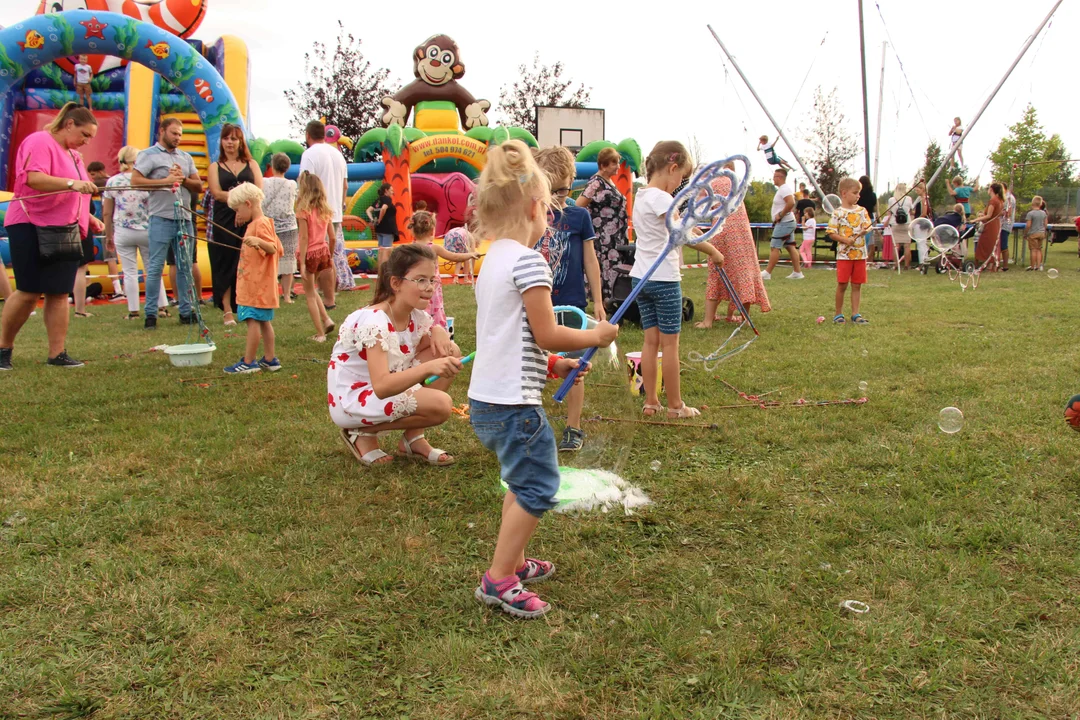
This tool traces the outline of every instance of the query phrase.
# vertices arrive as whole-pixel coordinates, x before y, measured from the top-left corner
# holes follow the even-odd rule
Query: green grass
[[[44,329],[35,317],[17,341],[15,370],[0,381],[0,563],[0,718],[512,718],[1067,717],[1080,712],[1080,557],[1077,550],[1080,437],[1061,421],[1064,401],[1077,391],[1077,261],[1056,247],[1050,259],[1062,277],[1020,272],[989,276],[967,293],[945,277],[872,271],[863,306],[869,327],[815,325],[815,316],[832,316],[833,275],[815,268],[804,282],[770,281],[774,312],[758,317],[761,339],[712,373],[686,365],[682,387],[689,402],[717,406],[740,402],[714,375],[752,394],[786,387],[780,400],[853,398],[866,380],[870,402],[862,406],[704,411],[711,429],[589,423],[587,451],[565,463],[613,468],[648,492],[656,504],[629,518],[619,513],[545,517],[532,552],[557,563],[558,576],[537,589],[556,609],[542,622],[517,622],[477,606],[471,592],[493,549],[500,499],[497,464],[459,419],[430,434],[460,459],[450,470],[403,464],[361,469],[338,440],[325,408],[325,346],[315,346],[303,305],[283,309],[276,324],[284,373],[227,380],[220,370],[240,354],[242,339],[218,333],[213,369],[177,370],[149,346],[184,341],[175,317],[149,336],[113,305],[72,324],[68,349],[89,365],[69,372],[44,367]],[[616,384],[619,373],[596,371],[585,413],[640,418],[640,404]],[[451,286],[445,290],[463,348],[472,348],[472,292]],[[727,332],[686,329],[682,350],[712,351]],[[937,412],[950,404],[965,411],[966,427],[951,437],[936,429]],[[688,271],[685,286],[701,314],[704,271]],[[866,601],[871,612],[855,618],[837,609],[845,598]],[[623,351],[640,349],[640,332],[628,327],[619,341]],[[370,296],[343,297],[337,319]],[[454,386],[455,402],[466,401],[466,381]],[[177,382],[199,376],[212,386]]]

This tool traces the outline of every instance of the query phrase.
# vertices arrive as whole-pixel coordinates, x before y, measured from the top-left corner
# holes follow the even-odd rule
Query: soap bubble
[[[963,428],[964,422],[964,416],[961,410],[955,407],[946,407],[939,412],[938,427],[944,432],[948,434],[954,434],[958,432]]]
[[[1059,275],[1059,270],[1052,268],[1047,271],[1048,278],[1052,279],[1056,279]]]
[[[866,381],[863,381],[859,382],[858,387],[859,391],[864,393],[867,391],[868,387],[868,383]]]
[[[910,228],[911,237],[915,240],[921,241],[929,238],[933,232],[934,228],[933,223],[927,218],[918,218],[911,223]]]
[[[958,231],[953,227],[949,225],[941,225],[933,229],[930,239],[932,244],[941,252],[947,252],[958,244],[960,240]]]
[[[823,209],[827,212],[841,208],[841,201],[838,195],[834,194],[827,194],[825,197],[825,201],[823,204]]]

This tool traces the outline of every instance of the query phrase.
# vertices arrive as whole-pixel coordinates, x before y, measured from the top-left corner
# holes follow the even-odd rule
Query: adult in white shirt
[[[325,124],[314,119],[307,124],[305,133],[308,146],[301,158],[300,167],[301,172],[307,171],[318,177],[322,182],[332,213],[332,222],[335,233],[335,242],[332,250],[333,266],[336,273],[336,290],[351,290],[354,286],[354,279],[346,257],[342,224],[344,205],[348,193],[347,164],[343,155],[337,148],[325,143]],[[324,291],[324,302],[328,309],[336,308],[335,289],[331,286],[329,294]]]
[[[788,170],[778,167],[774,173],[773,183],[777,188],[773,201],[771,213],[774,224],[770,245],[770,255],[767,269],[761,273],[762,280],[771,280],[771,274],[779,260],[781,249],[786,248],[792,262],[793,270],[787,279],[803,279],[795,235],[798,224],[793,211],[796,205],[793,188],[787,181]]]
[[[1002,263],[1002,270],[1007,272],[1009,259],[1009,247],[1008,243],[1009,237],[1012,232],[1016,216],[1016,198],[1006,181],[1001,184],[1005,190],[1004,207],[1000,236],[1000,244]]]

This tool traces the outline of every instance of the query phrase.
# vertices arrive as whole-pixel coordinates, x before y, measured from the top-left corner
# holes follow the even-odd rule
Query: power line
[[[875,1],[875,5],[887,36],[887,38],[897,60],[906,84],[908,88],[925,131],[929,140],[933,137],[928,128],[924,117],[916,99],[913,88],[908,77],[903,63],[898,53],[896,44],[892,37],[887,24],[885,20],[879,3]]]

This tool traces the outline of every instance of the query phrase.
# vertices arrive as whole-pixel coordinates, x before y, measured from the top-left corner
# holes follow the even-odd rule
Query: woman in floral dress
[[[739,208],[727,219],[723,228],[710,242],[723,254],[725,259],[724,268],[740,300],[747,309],[754,304],[759,305],[762,313],[769,312],[771,307],[761,276],[759,260],[745,204],[740,204]],[[727,291],[720,279],[719,270],[710,260],[707,281],[705,319],[694,326],[700,329],[710,328],[715,320],[720,300],[729,300],[726,321],[730,323],[742,322],[742,318],[738,316]],[[713,180],[712,187],[717,194],[726,195],[731,191],[731,180],[725,176]],[[735,169],[732,163],[728,169]]]
[[[628,244],[628,227],[626,199],[616,187],[612,179],[618,170],[622,158],[614,148],[604,148],[598,155],[598,171],[590,180],[577,201],[577,206],[589,209],[596,237],[594,243],[599,261],[603,297],[606,301],[612,298],[621,258],[615,247]]]

